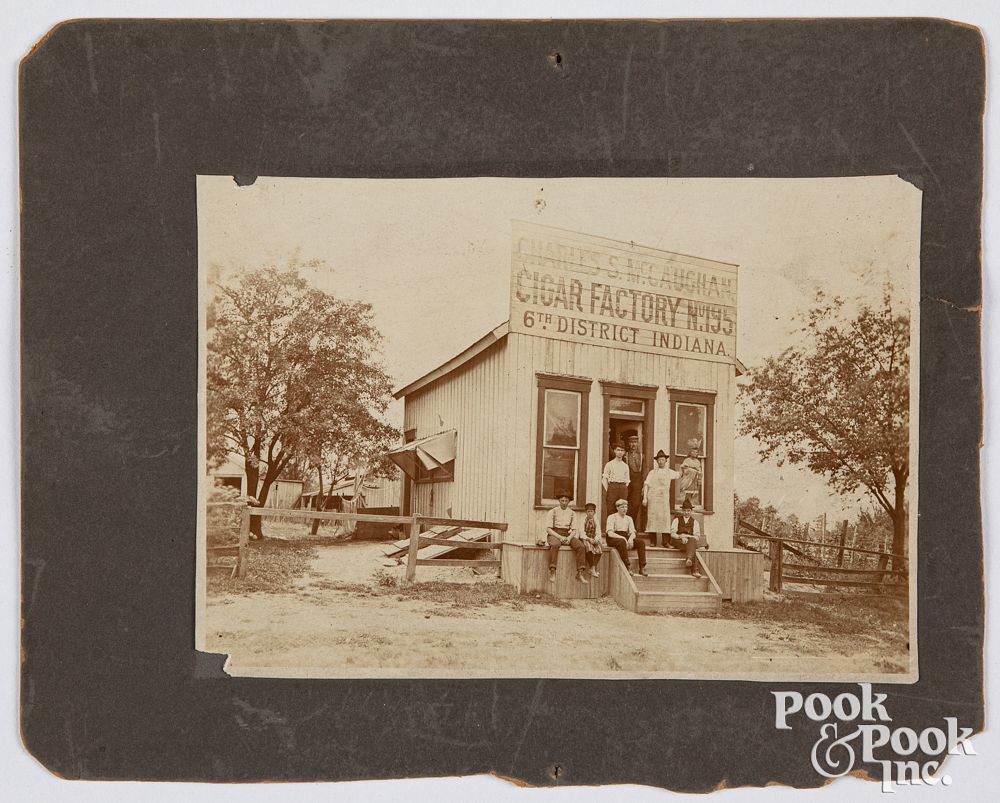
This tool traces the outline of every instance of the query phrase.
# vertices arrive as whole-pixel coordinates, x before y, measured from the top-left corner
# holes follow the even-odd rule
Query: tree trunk
[[[246,492],[247,496],[256,498],[257,494],[257,488],[259,481],[259,468],[255,465],[251,465],[249,459],[245,463],[245,471],[247,483]],[[262,521],[261,517],[251,517],[250,524],[250,537],[256,539],[263,538],[262,529]]]
[[[278,477],[272,476],[266,472],[261,484],[258,499],[258,507],[264,507],[269,494],[269,490]],[[265,536],[262,531],[262,517],[251,517],[251,533],[262,540]]]
[[[326,502],[323,491],[323,481],[322,466],[320,462],[318,466],[318,491],[316,499],[317,507],[322,500],[322,506],[319,510],[325,510],[326,506]],[[320,519],[312,519],[310,530],[310,535],[317,535],[320,524]]]
[[[893,558],[893,569],[906,570],[906,557],[908,557],[907,543],[908,528],[907,513],[905,503],[905,480],[894,472],[895,486],[895,493],[893,523],[892,552],[902,558]]]

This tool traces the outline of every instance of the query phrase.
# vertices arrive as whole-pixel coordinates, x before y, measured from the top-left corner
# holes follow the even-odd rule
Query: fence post
[[[780,540],[771,541],[771,560],[769,582],[769,590],[773,592],[781,592],[781,576],[783,557],[783,542]]]
[[[406,581],[414,581],[418,557],[420,529],[419,517],[414,516],[410,528],[410,539],[407,564],[406,573]]]
[[[241,578],[245,577],[246,571],[246,551],[250,528],[250,505],[245,505],[242,512],[237,561],[237,577]]]
[[[839,540],[838,567],[843,567],[846,539],[848,528],[848,521],[845,519],[842,524]]]

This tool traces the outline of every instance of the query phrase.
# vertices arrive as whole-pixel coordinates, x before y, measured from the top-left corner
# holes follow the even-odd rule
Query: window
[[[454,480],[454,474],[455,462],[453,458],[442,466],[428,469],[418,462],[416,467],[417,471],[415,481],[419,483],[428,482],[445,482]]]
[[[696,510],[712,511],[712,491],[714,403],[714,395],[702,393],[670,391],[671,425],[671,465],[682,474],[672,487],[673,507],[679,507],[687,497]]]
[[[586,490],[586,452],[588,411],[590,380],[538,375],[538,417],[536,463],[536,506],[547,507],[558,505],[558,495],[563,492],[570,493],[574,507],[583,507]]]

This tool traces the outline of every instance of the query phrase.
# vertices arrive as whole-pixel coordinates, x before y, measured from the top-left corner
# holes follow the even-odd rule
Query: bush
[[[248,499],[232,487],[215,485],[209,490],[206,523],[207,546],[225,546],[238,544],[243,511]]]

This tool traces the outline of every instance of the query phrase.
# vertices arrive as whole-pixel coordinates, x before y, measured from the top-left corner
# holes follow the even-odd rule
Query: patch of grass
[[[279,593],[291,591],[294,580],[304,576],[310,561],[316,554],[311,545],[270,538],[251,542],[246,550],[246,575],[242,578],[231,578],[228,573],[208,572],[206,588],[208,593]]]
[[[621,670],[622,667],[613,655],[608,661],[608,668],[611,670]]]
[[[399,578],[395,575],[389,573],[380,568],[373,574],[376,584],[379,588],[394,589],[399,586]]]
[[[420,600],[441,603],[447,603],[464,608],[481,607],[511,600],[518,595],[517,589],[509,584],[492,582],[488,583],[455,583],[432,581],[400,585],[392,590],[403,600]]]
[[[907,639],[908,606],[905,600],[891,598],[859,597],[850,595],[808,594],[802,593],[756,603],[724,603],[720,611],[701,611],[673,612],[669,615],[696,618],[708,618],[745,621],[766,624],[814,627],[828,634],[852,637],[866,637],[878,640]]]
[[[386,588],[385,591],[396,595],[397,600],[419,600],[442,604],[449,604],[456,608],[479,608],[496,604],[507,603],[522,607],[529,604],[540,604],[563,608],[573,607],[566,601],[557,599],[548,594],[537,594],[521,595],[515,587],[507,583],[497,582],[453,583],[438,581],[407,584]]]
[[[375,595],[373,589],[365,584],[357,583],[341,582],[321,577],[309,583],[309,588],[319,591],[340,591],[367,596]]]

